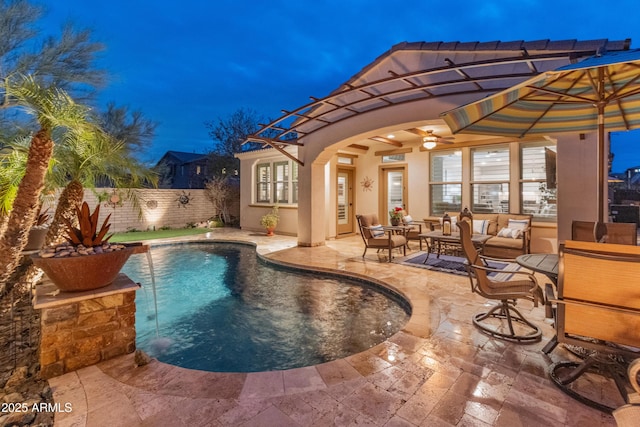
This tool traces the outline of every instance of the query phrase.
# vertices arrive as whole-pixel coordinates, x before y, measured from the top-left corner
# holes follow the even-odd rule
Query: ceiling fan
[[[438,143],[447,144],[454,144],[453,137],[444,137],[434,133],[433,130],[424,130],[417,128],[413,128],[408,131],[422,137],[423,145],[426,149],[433,149]]]

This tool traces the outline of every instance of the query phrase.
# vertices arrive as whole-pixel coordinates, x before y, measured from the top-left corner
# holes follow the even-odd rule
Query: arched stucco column
[[[305,141],[306,145],[299,150],[300,157],[306,165],[300,167],[298,173],[298,184],[299,188],[298,201],[298,246],[319,246],[325,244],[327,228],[327,219],[331,212],[327,212],[329,190],[326,186],[331,185],[328,179],[329,174],[328,163],[333,155],[337,153],[337,149],[328,149],[318,152],[319,145],[314,146],[313,142]]]

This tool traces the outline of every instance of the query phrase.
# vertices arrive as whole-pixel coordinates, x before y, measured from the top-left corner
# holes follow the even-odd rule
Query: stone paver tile
[[[468,418],[467,415],[473,418],[473,419],[481,421],[483,424],[492,425],[495,421],[499,413],[500,407],[496,408],[496,405],[488,404],[482,402],[472,401],[468,401],[465,407],[465,416],[462,418]]]
[[[366,377],[373,374],[381,371],[392,366],[390,363],[380,358],[373,353],[367,351],[346,358],[346,361],[352,365],[360,374]]]
[[[458,394],[451,391],[447,391],[434,408],[430,415],[439,418],[444,421],[449,423],[455,425],[461,420],[464,414],[467,401],[467,396]]]
[[[105,396],[106,404],[98,405],[94,407],[90,405],[87,420],[87,427],[100,427],[104,426],[117,427],[133,427],[142,425],[142,421],[135,409],[127,397],[121,394],[117,397]]]
[[[228,399],[213,399],[203,398],[193,399],[185,398],[182,402],[175,399],[169,402],[169,406],[181,421],[188,426],[193,426],[207,420],[215,420],[230,410],[237,406],[237,401]]]
[[[246,378],[239,399],[255,398],[260,398],[284,395],[284,380],[282,371],[268,371],[266,372],[261,372],[249,373]]]
[[[322,389],[327,387],[321,376],[314,366],[307,367],[288,370],[283,371],[284,389],[285,394],[292,394]]]
[[[273,405],[287,415],[296,422],[301,425],[307,426],[311,425],[323,415],[316,409],[303,400],[300,396],[284,396],[279,403]]]
[[[491,427],[492,424],[489,424],[482,421],[467,414],[465,414],[457,425],[456,427]]]
[[[417,425],[410,422],[405,419],[398,416],[393,416],[388,422],[384,424],[384,427],[414,427]]]
[[[394,415],[404,402],[400,399],[392,394],[372,384],[367,384],[345,399],[343,403],[356,411],[377,422],[381,421],[385,421],[389,419]]]
[[[59,417],[60,413],[55,414],[54,421],[54,425],[57,427],[85,427],[87,422],[87,412],[82,413],[74,414],[70,416],[62,418]]]
[[[433,410],[437,404],[447,391],[447,389],[440,389],[434,388],[424,389],[424,388],[407,400],[405,404],[398,409],[397,414],[403,418],[419,426],[428,416]]]
[[[287,427],[297,427],[301,426],[277,408],[273,406],[271,406],[259,413],[252,418],[241,425],[243,427],[264,427],[268,426]]]
[[[76,372],[72,372],[59,377],[50,379],[49,383],[53,393],[54,402],[59,403],[62,407],[66,407],[66,404],[71,404],[71,412],[58,412],[55,416],[56,421],[60,422],[67,419],[77,418],[81,414],[86,414],[88,408],[87,403],[87,398],[85,390]]]
[[[344,359],[339,359],[334,361],[318,365],[315,367],[321,377],[327,386],[331,386],[346,381],[362,377],[362,375],[351,365]]]
[[[334,409],[326,413],[320,418],[310,425],[310,427],[337,427],[354,425],[355,421],[359,415],[357,412],[339,403]]]
[[[218,422],[226,426],[237,426],[252,418],[262,411],[264,411],[267,407],[272,406],[271,402],[265,399],[246,399],[239,401],[239,404],[234,406],[222,415],[218,417]]]
[[[358,378],[340,383],[332,386],[326,389],[326,393],[328,394],[337,401],[341,401],[352,393],[359,388],[363,386],[367,383],[366,379],[358,374]]]

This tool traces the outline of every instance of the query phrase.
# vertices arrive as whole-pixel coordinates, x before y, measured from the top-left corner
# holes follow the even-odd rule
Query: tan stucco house
[[[437,218],[447,211],[468,207],[471,211],[529,213],[533,215],[531,252],[555,252],[558,242],[569,238],[571,220],[591,220],[596,216],[596,134],[561,134],[519,139],[490,136],[453,135],[441,117],[442,113],[508,88],[538,74],[604,51],[628,50],[631,41],[587,40],[504,42],[401,43],[394,46],[323,99],[312,98],[310,103],[289,112],[265,126],[249,140],[264,143],[264,149],[236,154],[241,162],[241,228],[261,231],[260,218],[276,204],[280,207],[281,220],[277,232],[297,236],[299,246],[320,246],[327,240],[358,233],[355,215],[359,213],[377,213],[382,222],[388,222],[390,209],[400,205],[415,218]]]

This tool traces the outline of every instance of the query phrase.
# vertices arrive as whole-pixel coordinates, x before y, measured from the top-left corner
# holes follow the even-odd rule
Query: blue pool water
[[[136,318],[137,346],[164,362],[188,368],[220,372],[251,372],[294,368],[322,363],[363,351],[381,342],[402,328],[409,317],[407,305],[402,299],[374,285],[320,273],[308,273],[274,267],[259,259],[253,246],[233,243],[211,243],[207,242],[158,246],[151,249],[156,278],[159,333],[157,337],[152,285],[147,260],[144,255],[132,256],[122,271],[144,286],[136,295]]]

